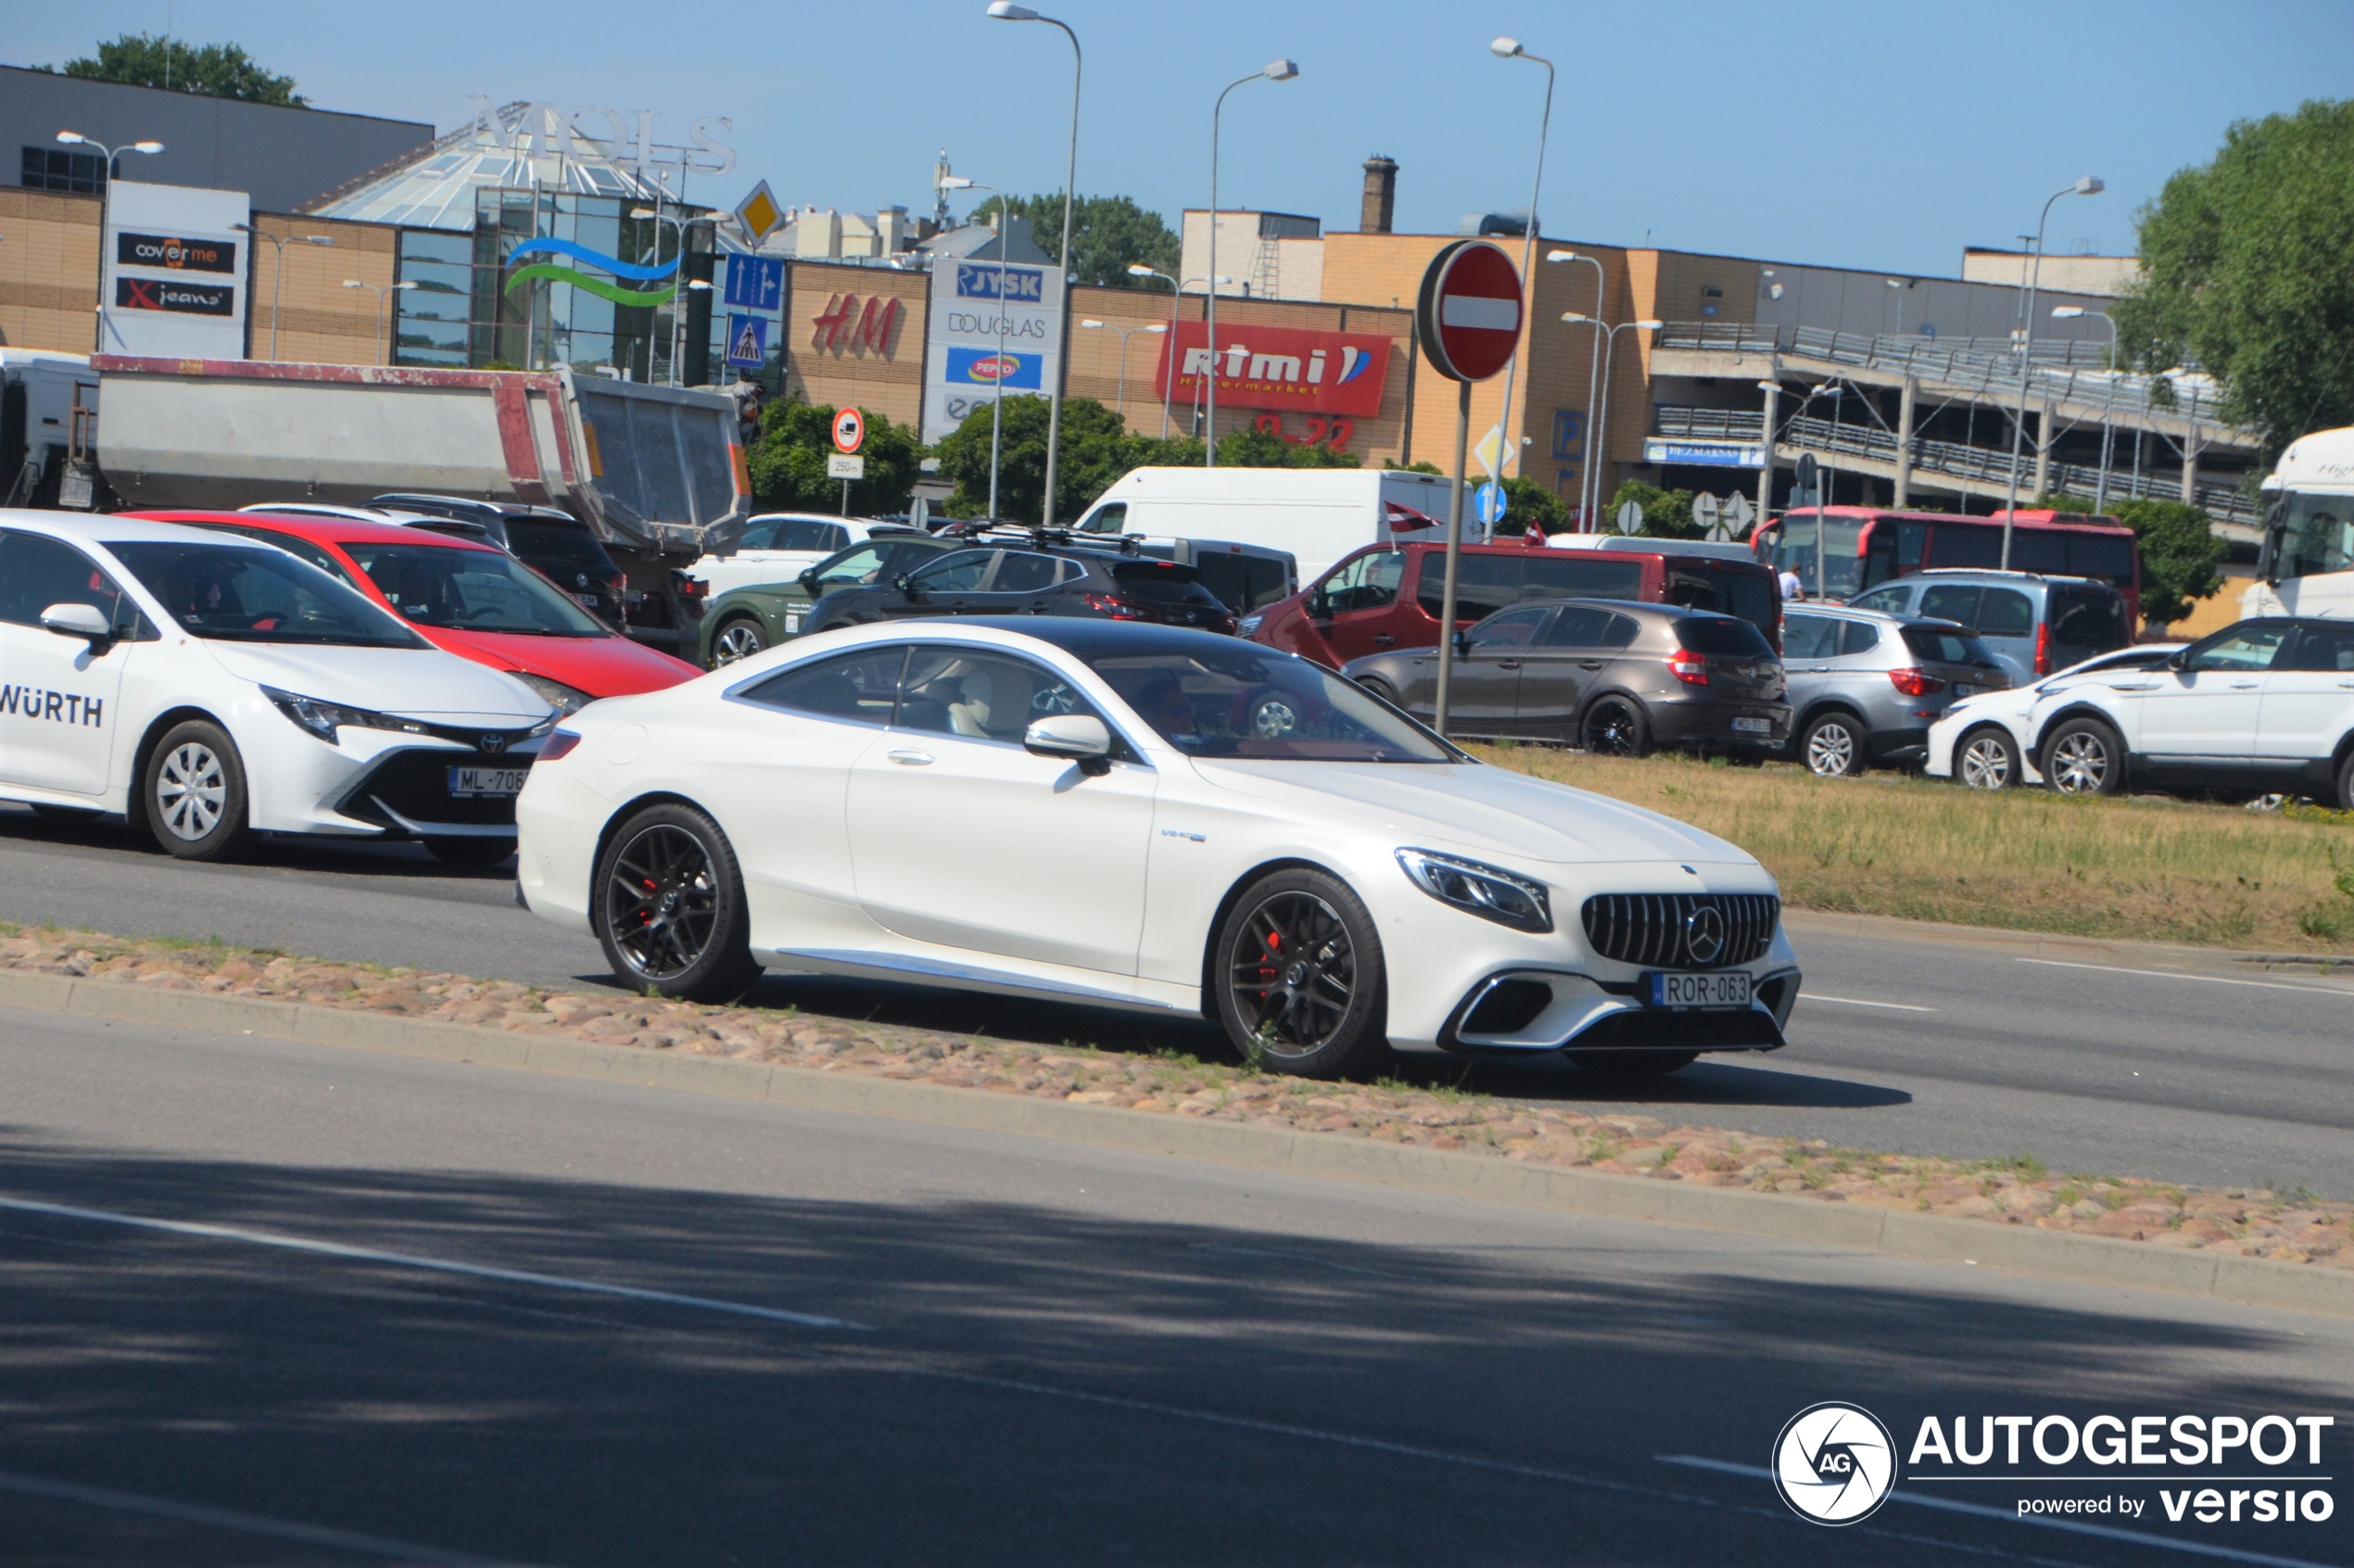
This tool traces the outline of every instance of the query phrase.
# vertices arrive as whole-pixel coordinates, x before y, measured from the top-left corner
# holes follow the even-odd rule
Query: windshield
[[[1863,563],[1860,550],[1864,520],[1852,517],[1831,516],[1823,519],[1823,552],[1822,574],[1828,587],[1816,583],[1817,516],[1813,512],[1786,513],[1779,522],[1773,552],[1773,563],[1778,571],[1795,572],[1809,597],[1828,592],[1829,597],[1844,599],[1862,588]]]
[[[612,634],[530,569],[500,551],[418,545],[346,542],[343,547],[404,617],[422,626],[490,633],[591,639]]]
[[[577,524],[536,519],[509,517],[505,525],[510,548],[521,556],[563,562],[588,572],[600,580],[614,575],[615,568],[608,553],[587,526]]]
[[[287,552],[268,546],[221,543],[128,541],[105,545],[163,605],[176,626],[206,639],[416,649],[430,646],[354,589]]]
[[[2283,578],[2354,571],[2354,495],[2309,494],[2291,492],[2284,504],[2285,532],[2279,556],[2279,572]]]
[[[1379,703],[1356,686],[1301,658],[1237,645],[1234,649],[1107,655],[1091,660],[1092,666],[1165,740],[1191,757],[1392,763],[1450,763],[1459,755],[1420,726]]]
[[[1986,667],[1997,667],[1997,662],[1986,645],[1975,635],[1909,626],[1902,630],[1903,639],[1915,656],[1927,662],[1967,664]]]

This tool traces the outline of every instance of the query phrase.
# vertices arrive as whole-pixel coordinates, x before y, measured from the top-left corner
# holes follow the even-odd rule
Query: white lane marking
[[[1799,1000],[1926,1013],[1932,1013],[1940,1010],[1933,1007],[1826,995],[1802,990]]]
[[[436,1272],[701,1309],[810,1327],[863,1330],[869,1326],[840,1319],[723,1300],[356,1246],[294,1236],[5,1197],[0,1197],[0,1209],[40,1214],[214,1240],[220,1240]]]
[[[2275,981],[2259,981],[2242,979],[2031,958],[2017,958],[2021,964],[2094,970],[2101,972],[2289,991],[2311,995],[2349,994],[2344,989],[2325,985],[2304,985]]]
[[[0,1490],[23,1496],[74,1502],[100,1508],[279,1538],[401,1562],[454,1568],[518,1568],[505,1561],[387,1539],[359,1533],[201,1505],[190,1504],[35,1476],[0,1472]]]
[[[2041,1515],[2023,1516],[1998,1508],[1900,1491],[1891,1491],[1887,1500],[2126,1542],[2133,1544],[2273,1568],[2330,1568],[2327,1564],[2241,1550],[2201,1542],[2070,1521]],[[1774,1473],[1766,1468],[1688,1455],[1654,1455],[1660,1462],[1770,1480]]]

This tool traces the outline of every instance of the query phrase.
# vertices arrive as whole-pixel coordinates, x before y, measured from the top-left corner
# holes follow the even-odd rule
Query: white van
[[[1076,531],[1234,541],[1287,551],[1297,560],[1298,581],[1312,582],[1350,551],[1376,543],[1443,541],[1450,481],[1440,476],[1394,470],[1301,470],[1258,468],[1142,467],[1132,471],[1111,485],[1075,525]],[[1465,536],[1476,538],[1466,493]]]

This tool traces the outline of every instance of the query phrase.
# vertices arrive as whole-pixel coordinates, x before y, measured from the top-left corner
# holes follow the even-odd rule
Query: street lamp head
[[[714,285],[708,281],[702,280],[690,280],[687,285],[688,291],[710,291]]]
[[[949,190],[960,190],[975,188],[975,182],[967,177],[951,174],[943,176],[938,182],[939,188]]]
[[[1166,334],[1169,329],[1166,324],[1160,323],[1148,324],[1143,329],[1149,334]]]
[[[1902,280],[1892,278],[1884,280],[1886,286],[1892,289],[1901,289],[1905,285]]]
[[[1524,54],[1524,46],[1518,40],[1506,36],[1500,36],[1493,40],[1489,46],[1491,53],[1500,58],[1511,58]]]
[[[1287,58],[1277,58],[1265,67],[1261,74],[1272,81],[1281,82],[1291,80],[1299,75],[1299,69],[1296,62]]]
[[[1155,270],[1145,263],[1130,263],[1125,270],[1128,274],[1133,276],[1146,277],[1156,275]]]
[[[1593,318],[1579,312],[1571,311],[1563,313],[1561,320],[1570,322],[1581,322],[1592,321]]]
[[[1665,324],[1663,320],[1646,319],[1631,323],[1641,330],[1659,330]]]
[[[419,286],[416,281],[409,280],[396,283],[390,286],[390,290],[394,292],[412,290]]]
[[[56,135],[56,139],[59,144],[73,145],[82,145],[88,143],[89,139],[79,133],[60,130]]]
[[[1773,393],[1779,393],[1781,388],[1778,383],[1771,380],[1760,380],[1755,385],[1762,390]]]
[[[301,236],[302,243],[319,246],[332,247],[337,243],[332,236],[312,234]]]
[[[2065,320],[2081,318],[2088,313],[2082,307],[2071,306],[2060,306],[2053,309],[2051,314],[2054,319]]]
[[[632,219],[642,220],[655,218],[659,216],[653,209],[642,207],[636,207],[631,209],[629,215]]]
[[[1082,319],[1078,324],[1083,328],[1102,328],[1107,324],[1101,321],[1090,319]]]
[[[993,0],[987,8],[987,14],[991,19],[1018,21],[1032,21],[1041,19],[1040,14],[1034,10],[1008,0]]]
[[[360,280],[352,279],[347,279],[342,281],[342,286],[351,289],[372,286]]]
[[[2089,196],[2100,194],[2107,188],[2101,176],[2088,175],[2079,179],[2074,185],[2075,194],[2082,196]]]
[[[144,154],[159,154],[165,150],[165,144],[149,139],[134,143],[128,150],[135,151]]]

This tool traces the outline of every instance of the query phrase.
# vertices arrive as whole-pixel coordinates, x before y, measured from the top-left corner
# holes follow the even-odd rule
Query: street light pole
[[[1611,367],[1614,353],[1615,337],[1619,332],[1631,329],[1658,330],[1665,323],[1660,320],[1645,319],[1608,327],[1578,312],[1564,312],[1562,319],[1566,322],[1592,322],[1608,340],[1605,346],[1600,409],[1597,419],[1597,454],[1603,461],[1607,461],[1605,441],[1607,407],[1611,391]],[[1599,474],[1594,488],[1595,500],[1599,504]]]
[[[414,281],[399,282],[383,288],[358,279],[346,279],[342,286],[348,288],[368,288],[376,295],[375,324],[376,328],[375,353],[376,363],[385,363],[385,309],[390,296],[417,286]]]
[[[146,155],[158,154],[166,150],[163,143],[147,139],[116,148],[68,129],[56,133],[56,141],[63,145],[96,146],[106,158],[107,178],[102,193],[101,231],[101,277],[105,270],[103,251],[107,223],[110,211],[110,194],[117,173],[117,164],[122,153],[134,151]],[[96,349],[103,352],[106,348],[107,303],[102,287],[97,308]]]
[[[2119,373],[2117,327],[2113,318],[2106,312],[2072,306],[2061,306],[2051,310],[2052,318],[2063,320],[2090,317],[2107,322],[2109,332],[2108,374],[2104,407],[2102,457],[2097,477],[2094,511],[2095,515],[2102,514],[2112,463],[2113,443],[2113,404]]]
[[[1528,53],[1517,39],[1499,36],[1490,44],[1491,53],[1502,59],[1523,58],[1544,66],[1548,74],[1531,199],[1524,229],[1524,253],[1519,275],[1529,291],[1529,304],[1532,313],[1535,291],[1532,270],[1533,247],[1538,227],[1538,209],[1550,123],[1550,109],[1557,74],[1552,61]],[[1500,445],[1497,478],[1500,487],[1507,464],[1517,464],[1522,441],[1512,431],[1512,403],[1517,363],[1518,343],[1505,368],[1500,416]],[[1483,525],[1483,537],[1492,543],[1495,525]],[[1533,324],[1533,313],[1523,316]]]
[[[1579,492],[1579,531],[1590,533],[1600,531],[1587,493],[1592,478],[1595,401],[1602,346],[1598,335],[1589,343],[1589,388],[1584,425]],[[1593,316],[1587,319],[1599,329],[1605,312],[1606,274],[1598,258],[1563,249],[1548,252],[1547,262],[1581,262],[1593,266],[1597,274],[1597,297]]]
[[[1168,328],[1170,351],[1173,354],[1182,289],[1176,278],[1141,262],[1130,264],[1126,270],[1131,276],[1159,279],[1170,284],[1172,290],[1171,314]],[[1170,406],[1178,367],[1172,362],[1169,366],[1161,389],[1163,418],[1161,439],[1167,440],[1169,436]]]
[[[1116,411],[1121,419],[1124,426],[1124,399],[1125,359],[1129,335],[1139,331],[1154,334],[1165,334],[1168,329],[1160,323],[1150,323],[1130,328],[1120,328],[1099,320],[1089,319],[1079,322],[1081,328],[1112,330],[1119,335],[1120,341]]]
[[[1208,298],[1207,320],[1209,363],[1206,380],[1208,416],[1205,436],[1205,467],[1216,467],[1215,385],[1218,373],[1219,348],[1216,330],[1216,269],[1219,218],[1218,196],[1219,133],[1224,98],[1236,87],[1262,78],[1279,82],[1296,78],[1299,72],[1297,64],[1288,58],[1278,58],[1260,70],[1234,82],[1221,91],[1213,107],[1213,126],[1210,168],[1210,197],[1209,218],[1209,272],[1211,276]]]
[[[1070,281],[1070,248],[1082,77],[1083,59],[1076,33],[1068,24],[1007,0],[993,0],[986,14],[996,19],[1040,22],[1062,29],[1074,50],[1073,92],[1060,254],[1063,288],[1062,316],[1068,319]],[[1050,418],[1046,454],[1042,526],[1052,527],[1056,513],[1060,413],[1067,363],[1065,355],[1057,355],[1057,372],[1050,391]]]
[[[245,233],[251,239],[265,240],[272,244],[274,251],[273,270],[272,317],[271,332],[271,361],[278,360],[278,329],[284,274],[284,239],[259,231],[248,223],[232,224],[233,229]],[[300,237],[306,244],[331,247],[335,243],[331,235],[305,235]]]
[[[2025,299],[2025,324],[2020,352],[2019,408],[2015,419],[2000,563],[2002,570],[2010,568],[2023,435],[2031,383],[2035,297],[2040,280],[2040,265],[2044,245],[2044,234],[2051,207],[2062,196],[2072,195],[2094,196],[2105,190],[2105,183],[2097,176],[2087,175],[2050,196],[2044,205],[2034,240],[2034,251]],[[2048,442],[2049,431],[2044,431],[2044,439]]]
[[[670,223],[677,234],[674,258],[670,369],[670,386],[679,386],[679,337],[681,323],[680,285],[684,276],[685,238],[684,234],[685,220],[666,217],[660,210],[660,195],[655,209],[638,207],[631,209],[630,216],[634,219],[654,221],[657,224],[656,255],[659,256],[659,225]],[[649,381],[652,381],[652,338],[649,338]]]

